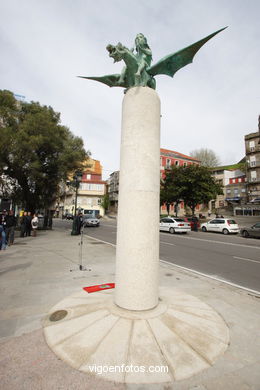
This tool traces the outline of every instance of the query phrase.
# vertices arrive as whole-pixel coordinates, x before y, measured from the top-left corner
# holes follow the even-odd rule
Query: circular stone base
[[[229,342],[229,331],[224,321],[212,308],[195,297],[176,289],[161,289],[159,303],[157,307],[151,310],[143,311],[131,311],[122,309],[113,303],[113,290],[88,294],[84,290],[65,299],[53,307],[50,313],[44,322],[44,330],[46,341],[55,354],[74,368],[109,380],[126,383],[155,383],[170,382],[187,378],[211,366],[219,356],[225,352]],[[56,317],[54,313],[62,310],[67,312],[64,318],[53,321]]]

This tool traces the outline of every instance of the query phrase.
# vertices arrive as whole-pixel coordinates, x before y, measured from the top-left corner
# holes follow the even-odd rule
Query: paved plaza
[[[1,300],[0,339],[0,362],[1,388],[5,390],[38,389],[101,389],[216,390],[222,389],[229,390],[259,390],[260,382],[259,334],[260,322],[260,298],[252,293],[161,263],[160,268],[160,288],[166,291],[173,289],[194,297],[214,309],[225,322],[229,329],[230,343],[225,353],[220,355],[214,364],[190,378],[158,384],[155,379],[153,384],[125,384],[101,379],[100,375],[81,372],[71,367],[52,352],[47,345],[43,332],[43,326],[52,308],[71,295],[84,294],[83,287],[104,283],[114,282],[115,272],[115,247],[84,236],[82,261],[86,271],[79,271],[80,253],[80,236],[70,236],[70,230],[57,229],[54,222],[54,229],[50,231],[39,231],[38,237],[17,238],[15,244],[0,253]],[[99,296],[97,291],[91,297]]]

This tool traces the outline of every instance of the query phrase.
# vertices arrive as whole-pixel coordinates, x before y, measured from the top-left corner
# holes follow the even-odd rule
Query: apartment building
[[[104,216],[104,210],[101,204],[103,196],[106,194],[106,182],[102,180],[102,167],[100,161],[93,159],[89,158],[86,162],[86,169],[84,169],[77,193],[77,200],[76,209],[81,211],[85,214],[89,214],[97,216]],[[75,210],[76,196],[76,190],[71,186],[67,186],[64,200],[63,211],[64,215],[69,213],[74,214]]]
[[[110,211],[115,212],[117,212],[118,207],[118,203],[119,183],[119,171],[114,171],[116,172],[111,173],[107,183],[108,185],[108,192],[110,204]]]
[[[253,202],[258,199],[260,204],[260,124],[259,126],[259,131],[245,135],[245,144],[246,162],[247,188],[248,198],[249,202]]]

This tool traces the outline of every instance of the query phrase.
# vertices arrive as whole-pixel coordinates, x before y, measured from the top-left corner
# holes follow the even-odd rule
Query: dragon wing
[[[116,87],[114,86],[121,87],[126,87],[125,83],[117,83],[119,82],[120,74],[113,74],[111,75],[107,75],[98,77],[94,77],[76,76],[78,77],[91,80],[97,81],[105,84],[109,86],[110,87]]]
[[[147,67],[147,71],[150,75],[154,76],[160,74],[165,74],[171,77],[173,77],[176,72],[183,67],[193,62],[193,58],[199,49],[209,40],[217,34],[227,28],[227,26],[213,33],[199,41],[175,53],[170,54],[166,56],[159,61],[154,65],[148,68]]]

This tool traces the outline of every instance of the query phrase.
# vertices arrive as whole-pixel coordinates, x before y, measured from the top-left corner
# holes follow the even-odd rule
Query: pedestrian
[[[33,233],[33,237],[36,237],[36,233],[38,226],[39,221],[38,218],[37,214],[33,214],[33,217],[31,221],[32,229]]]
[[[20,219],[20,237],[24,237],[25,236],[26,228],[26,221],[27,213],[25,210],[23,213],[22,211],[22,215]]]
[[[14,234],[16,223],[17,222],[13,210],[10,210],[8,213],[6,220],[6,239],[8,246],[13,245],[14,241]]]
[[[79,212],[76,218],[76,233],[78,236],[81,232],[81,229],[83,225],[83,216],[81,212]]]
[[[4,209],[0,215],[0,225],[2,225],[5,230],[6,225],[7,211],[5,210]]]
[[[32,224],[31,225],[32,217],[31,213],[29,210],[25,218],[25,236],[31,236]]]
[[[193,224],[194,228],[192,229],[197,232],[198,230],[198,224],[197,219],[194,219]]]
[[[6,236],[4,228],[2,224],[0,224],[0,250],[5,250],[6,248]]]

